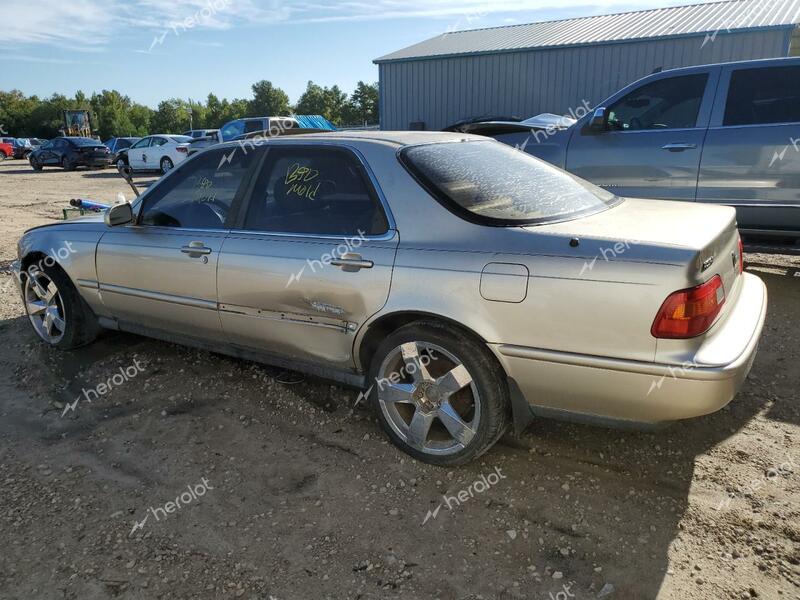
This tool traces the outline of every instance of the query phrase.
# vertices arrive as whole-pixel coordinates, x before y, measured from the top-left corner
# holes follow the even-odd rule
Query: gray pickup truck
[[[607,99],[574,123],[545,128],[507,127],[473,129],[548,161],[621,196],[715,203],[736,207],[741,232],[800,237],[800,57],[719,64],[665,71],[642,78]]]

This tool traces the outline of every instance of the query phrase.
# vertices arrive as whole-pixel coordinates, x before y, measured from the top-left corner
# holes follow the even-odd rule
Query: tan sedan
[[[733,208],[619,198],[546,163],[497,142],[463,134],[409,132],[308,134],[256,144],[245,142],[212,147],[177,166],[133,203],[115,206],[103,215],[31,229],[20,239],[17,270],[30,321],[43,341],[65,350],[90,342],[102,328],[123,330],[292,368],[361,388],[374,405],[387,434],[396,445],[418,459],[441,465],[461,464],[486,452],[511,424],[522,430],[536,415],[560,415],[591,421],[621,420],[653,423],[699,416],[719,409],[734,397],[751,367],[766,313],[766,289],[759,278],[743,272],[741,245]]]

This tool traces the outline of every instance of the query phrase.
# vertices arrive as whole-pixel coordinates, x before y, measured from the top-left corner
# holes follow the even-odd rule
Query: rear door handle
[[[673,152],[678,152],[689,149],[696,149],[698,144],[690,143],[670,143],[663,146],[662,145],[662,149],[667,150]]]
[[[344,272],[354,272],[364,268],[373,268],[374,262],[369,260],[365,260],[358,254],[349,252],[344,254],[339,258],[334,258],[330,263],[331,265],[341,267]]]
[[[189,255],[193,257],[199,257],[197,256],[207,255],[212,253],[212,249],[205,246],[203,242],[196,241],[198,242],[192,242],[187,246],[181,246],[181,252]]]

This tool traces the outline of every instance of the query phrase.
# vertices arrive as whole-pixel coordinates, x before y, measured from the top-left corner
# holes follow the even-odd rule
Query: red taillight
[[[738,270],[740,274],[743,273],[744,268],[743,249],[743,242],[740,236],[738,242]]]
[[[662,305],[651,328],[652,335],[657,338],[681,339],[695,337],[704,333],[711,327],[725,302],[725,293],[721,277],[716,274],[711,280],[699,286],[675,292],[668,297]]]
[[[189,150],[185,147],[177,147],[176,150],[180,153],[187,153],[188,151]]]

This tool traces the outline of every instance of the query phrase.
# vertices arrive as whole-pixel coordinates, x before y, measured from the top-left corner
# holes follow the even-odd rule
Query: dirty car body
[[[226,143],[187,159],[130,205],[115,206],[105,215],[31,229],[20,239],[17,269],[30,320],[43,340],[65,349],[92,340],[92,326],[123,330],[289,367],[363,388],[390,440],[414,457],[436,464],[461,464],[485,452],[512,422],[521,428],[537,414],[654,423],[700,416],[722,408],[735,396],[752,364],[766,313],[766,288],[759,278],[744,272],[734,208],[620,198],[540,160],[492,140],[458,133],[379,132],[314,134],[275,139],[255,148]],[[45,256],[55,265],[39,269]],[[76,318],[85,329],[76,333]]]

